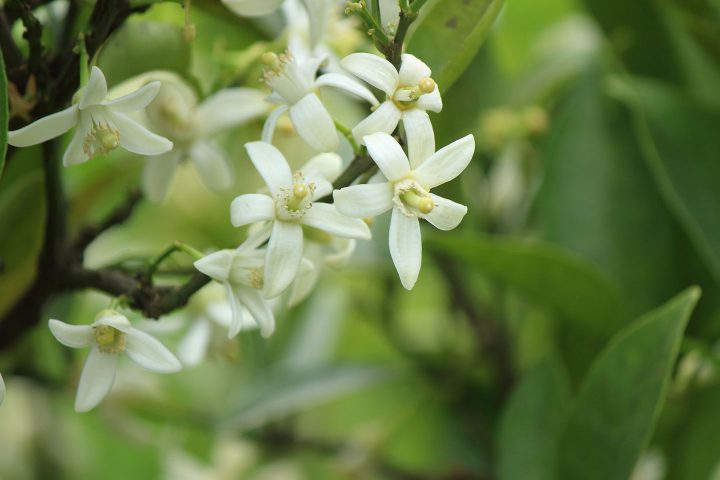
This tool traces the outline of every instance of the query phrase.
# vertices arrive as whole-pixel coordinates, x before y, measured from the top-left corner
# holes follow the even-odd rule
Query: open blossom
[[[455,178],[467,167],[473,155],[475,145],[473,135],[467,135],[434,153],[434,140],[426,139],[418,146],[409,144],[410,160],[396,140],[386,133],[380,132],[364,137],[369,153],[388,182],[353,185],[334,192],[335,205],[340,213],[359,218],[375,216],[392,209],[389,237],[390,253],[403,285],[407,289],[412,289],[417,280],[421,265],[422,249],[419,219],[425,219],[440,230],[450,230],[456,227],[467,212],[467,207],[431,193],[431,189]]]
[[[137,364],[149,370],[160,373],[172,373],[181,370],[181,364],[171,352],[152,336],[132,326],[126,317],[113,310],[103,310],[92,325],[71,325],[52,318],[49,322],[49,328],[57,340],[64,345],[74,348],[91,347],[80,378],[74,409],[78,412],[86,412],[98,405],[111,389],[115,378],[118,356],[123,352]]]
[[[261,142],[251,142],[245,145],[249,156],[269,189],[269,194],[245,194],[234,199],[231,205],[231,220],[234,226],[241,226],[259,222],[272,222],[272,232],[268,243],[263,276],[263,290],[267,298],[278,296],[293,282],[299,270],[303,253],[304,229],[311,228],[344,238],[370,239],[370,230],[363,221],[340,214],[333,205],[314,201],[331,193],[333,187],[318,170],[298,171],[293,175],[287,162],[280,151],[269,143]]]
[[[385,93],[386,99],[372,113],[353,128],[353,134],[358,141],[362,143],[365,136],[378,132],[393,133],[401,119],[410,144],[417,144],[424,139],[433,136],[432,125],[426,110],[437,112],[442,111],[442,100],[437,86],[431,77],[431,70],[427,65],[413,55],[403,53],[401,67],[399,73],[390,62],[376,55],[365,53],[354,53],[344,58],[341,63],[344,68]]]
[[[20,129],[8,133],[8,143],[17,147],[23,147],[38,144],[59,136],[76,126],[76,130],[64,154],[63,165],[68,166],[84,162],[98,155],[104,155],[120,147],[130,152],[142,155],[157,155],[170,151],[173,146],[172,141],[151,132],[125,114],[145,108],[156,96],[160,87],[159,82],[152,82],[132,93],[113,100],[105,100],[107,96],[107,85],[103,72],[97,67],[92,67],[88,84],[76,94],[77,102],[64,110],[42,118]]]
[[[231,88],[220,90],[198,104],[196,96],[191,89],[177,81],[162,81],[158,96],[145,110],[152,128],[173,141],[175,147],[169,152],[150,158],[143,175],[143,186],[146,194],[152,201],[160,201],[164,198],[176,168],[181,161],[189,158],[205,185],[212,190],[219,191],[225,190],[232,185],[233,177],[226,155],[219,146],[212,142],[212,137],[222,130],[242,124],[264,115],[268,110],[268,105],[264,98],[264,94],[258,90],[249,88]]]

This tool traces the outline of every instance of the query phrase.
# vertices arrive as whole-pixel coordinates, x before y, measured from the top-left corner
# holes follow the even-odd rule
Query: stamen
[[[433,92],[436,86],[436,84],[432,78],[428,77],[426,78],[421,79],[418,85],[419,86],[419,90],[424,94],[428,94]]]
[[[95,341],[100,351],[104,353],[119,353],[125,350],[126,336],[124,333],[109,325],[101,325],[94,327],[94,337]]]
[[[420,211],[421,213],[426,214],[430,213],[434,207],[434,203],[429,196],[423,196],[419,195],[413,190],[409,190],[401,195],[401,200],[408,205],[413,207]]]
[[[118,148],[120,144],[120,136],[118,131],[105,124],[95,124],[85,137],[83,144],[83,151],[88,158],[92,158],[96,155],[104,155]]]
[[[302,199],[306,197],[308,193],[308,190],[306,185],[302,184],[295,184],[293,187],[293,193],[294,197],[298,199]]]

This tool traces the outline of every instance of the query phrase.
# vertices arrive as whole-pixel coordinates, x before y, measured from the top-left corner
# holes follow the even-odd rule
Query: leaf
[[[665,399],[669,381],[688,319],[700,295],[698,287],[691,287],[664,305],[635,321],[616,336],[594,363],[582,384],[573,406],[561,440],[557,478],[571,480],[581,478],[585,480],[624,480],[629,477],[638,458],[647,444]]]
[[[566,408],[570,401],[570,388],[569,381],[558,362],[546,359],[527,372],[513,391],[501,417],[498,442],[499,459],[498,470],[498,480],[555,480],[555,462],[558,441],[564,424]]]
[[[487,37],[492,26],[503,5],[503,0],[437,0],[428,4],[422,9],[420,18],[416,21],[417,25],[410,31],[407,41],[407,52],[416,56],[429,66],[441,92],[446,91],[468,66]]]
[[[477,268],[483,273],[516,289],[535,301],[553,308],[571,322],[587,331],[600,334],[610,334],[626,323],[628,316],[618,291],[594,266],[574,254],[552,245],[505,238],[443,234],[427,240],[426,245],[441,250]]]
[[[1,52],[0,54],[0,178],[2,177],[7,149],[8,126],[9,122],[8,105],[8,86],[4,62]]]

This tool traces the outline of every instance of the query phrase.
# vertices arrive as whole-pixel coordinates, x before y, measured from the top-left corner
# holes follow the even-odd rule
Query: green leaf
[[[691,287],[658,309],[647,314],[619,333],[606,348],[594,363],[582,384],[570,414],[560,445],[557,478],[571,480],[624,480],[629,477],[638,458],[646,446],[664,402],[671,374],[689,316],[700,296],[698,287]]]
[[[553,308],[569,321],[589,332],[600,334],[612,333],[627,322],[628,317],[618,291],[593,265],[568,251],[548,244],[512,239],[444,234],[427,240],[426,245],[439,249],[476,267],[483,273],[516,289],[535,301]]]
[[[8,108],[8,95],[7,80],[3,57],[0,52],[0,177],[1,179],[4,167],[7,148],[8,126],[9,121]]]
[[[436,0],[423,7],[420,17],[407,37],[407,52],[416,56],[429,66],[442,93],[449,88],[468,66],[487,37],[494,22],[503,5],[503,0]]]
[[[498,475],[499,480],[555,480],[555,462],[557,451],[557,444],[564,425],[566,408],[570,401],[570,384],[561,366],[558,362],[547,359],[541,362],[525,374],[521,381],[513,391],[501,418],[498,443],[499,458]]]

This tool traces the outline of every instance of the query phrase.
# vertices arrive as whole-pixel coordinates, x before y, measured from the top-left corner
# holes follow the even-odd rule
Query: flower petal
[[[389,244],[391,256],[401,280],[402,285],[408,290],[412,289],[417,280],[421,266],[422,256],[422,247],[419,220],[414,217],[407,216],[401,212],[399,208],[394,208],[392,214],[389,232]]]
[[[85,152],[83,148],[85,133],[82,128],[77,128],[73,134],[71,140],[66,149],[63,156],[63,165],[66,167],[82,163],[86,161],[90,158]]]
[[[393,65],[388,61],[379,56],[367,53],[354,53],[347,56],[341,60],[341,65],[348,71],[370,84],[383,91],[387,96],[392,97],[399,84],[399,76],[397,71]]]
[[[275,206],[272,198],[267,195],[261,194],[245,194],[237,197],[232,201],[230,209],[231,215],[231,222],[233,226],[238,227],[260,221],[270,220],[274,218],[274,214]]]
[[[311,293],[318,281],[320,270],[312,266],[312,268],[304,268],[301,266],[297,276],[290,289],[287,301],[287,307],[290,308],[294,307],[307,297]],[[311,265],[313,264],[307,260],[303,259],[303,263],[307,262]]]
[[[260,16],[269,14],[276,10],[281,4],[283,0],[222,0],[223,3],[231,10],[238,15],[243,16]]]
[[[416,168],[425,160],[435,153],[435,143],[433,127],[429,117],[425,111],[418,109],[413,109],[403,112],[402,117],[405,132],[407,137],[408,153],[411,168]]]
[[[145,195],[150,201],[158,203],[164,199],[171,184],[173,177],[181,156],[179,151],[175,150],[171,150],[165,154],[149,158],[143,171],[142,180],[143,191]]]
[[[399,73],[399,77],[400,85],[405,86],[415,86],[419,84],[420,80],[431,77],[431,69],[423,62],[413,55],[405,53],[401,57],[401,67]]]
[[[378,132],[383,132],[389,134],[393,132],[397,126],[401,118],[402,114],[392,101],[385,101],[373,112],[367,117],[358,123],[352,130],[353,135],[360,144],[365,144],[364,137]]]
[[[66,346],[73,348],[80,348],[85,347],[91,344],[93,340],[93,328],[88,325],[71,325],[55,319],[49,319],[49,328],[54,337],[61,343]]]
[[[220,282],[225,282],[228,280],[233,260],[235,256],[235,251],[231,249],[225,249],[209,254],[194,262],[194,267],[202,273]]]
[[[268,302],[262,295],[260,291],[252,288],[240,285],[234,287],[234,291],[241,303],[250,313],[255,321],[259,325],[262,337],[268,337],[275,331],[275,321],[273,313]]]
[[[416,108],[435,112],[439,112],[443,109],[442,99],[437,85],[431,93],[422,95],[417,101]]]
[[[316,80],[315,85],[318,87],[326,86],[340,89],[345,91],[367,101],[374,106],[380,105],[378,101],[371,91],[361,84],[350,77],[346,75],[335,73],[328,73],[322,75]]]
[[[110,326],[122,332],[127,333],[132,329],[132,327],[128,319],[117,311],[108,309],[101,312],[101,316],[92,324],[92,327],[104,325]]]
[[[212,326],[208,320],[201,318],[192,323],[186,334],[180,342],[177,348],[177,356],[183,365],[189,367],[195,366],[201,363],[205,358],[210,341]]]
[[[293,185],[292,173],[286,160],[280,151],[275,147],[269,143],[260,141],[246,143],[245,147],[249,155],[251,160],[273,195],[277,194],[282,188],[287,188]]]
[[[275,221],[273,225],[273,230],[269,241],[266,255],[263,293],[266,298],[272,298],[281,294],[293,281],[300,266],[303,247],[303,233],[300,224]]]
[[[393,207],[393,190],[390,183],[376,183],[372,184],[359,184],[333,191],[334,205],[341,214],[356,218],[364,218],[377,216],[389,210]]]
[[[145,85],[133,92],[113,100],[105,102],[102,104],[116,111],[124,113],[132,112],[143,109],[149,105],[156,97],[160,90],[162,84],[158,81],[154,81]]]
[[[4,381],[2,375],[0,375],[0,404],[1,406],[4,400],[6,390]]]
[[[268,143],[272,143],[272,141],[278,120],[280,116],[288,110],[288,108],[286,105],[282,105],[275,108],[270,114],[265,121],[261,135],[261,141]]]
[[[475,143],[473,135],[470,134],[444,147],[422,163],[413,173],[418,182],[428,189],[447,182],[458,176],[467,166],[471,160],[474,153]]]
[[[159,341],[152,336],[133,327],[127,334],[126,346],[125,351],[129,358],[139,365],[154,372],[163,373],[173,373],[181,370],[182,366],[178,359]]]
[[[79,119],[79,111],[77,105],[73,105],[58,112],[39,119],[32,123],[18,130],[8,132],[8,144],[18,147],[24,147],[41,143],[64,134],[78,123]]]
[[[457,227],[467,212],[467,207],[431,193],[430,195],[435,205],[433,209],[430,213],[422,217],[440,230],[451,230]]]
[[[337,211],[334,205],[323,203],[314,203],[310,209],[305,214],[302,219],[303,224],[325,231],[333,235],[345,238],[370,239],[371,235],[368,225],[363,221],[359,219],[346,216]]]
[[[368,152],[386,178],[391,182],[399,180],[407,176],[410,170],[409,162],[407,157],[399,144],[393,137],[386,133],[380,132],[364,137]]]
[[[169,140],[161,136],[154,134],[134,120],[121,113],[107,110],[107,114],[111,119],[119,133],[121,146],[130,152],[142,155],[158,155],[170,151],[173,147],[173,143]]]
[[[107,97],[107,85],[105,77],[101,70],[97,66],[92,66],[87,85],[85,87],[81,95],[79,103],[79,109],[82,110],[90,106],[99,105]]]
[[[223,151],[217,145],[201,141],[194,144],[190,150],[189,155],[200,177],[205,185],[210,189],[217,192],[221,192],[230,188],[234,182],[234,178],[231,166]]]
[[[86,412],[92,409],[100,403],[110,390],[114,382],[118,355],[111,353],[102,353],[96,346],[91,349],[84,366],[79,383],[74,406],[76,412]]]
[[[337,153],[322,153],[310,159],[300,170],[303,174],[305,178],[313,180],[321,178],[331,182],[335,180],[338,177],[342,170],[342,159]]]
[[[332,118],[323,104],[315,93],[309,93],[294,105],[290,107],[289,113],[291,121],[299,136],[310,146],[314,149],[320,152],[331,152],[336,150],[339,145],[339,141],[337,131]]]
[[[196,112],[198,125],[206,135],[211,135],[224,129],[238,125],[259,117],[268,112],[268,104],[265,100],[265,94],[259,90],[250,88],[227,88],[219,91],[202,102],[198,107]]]

